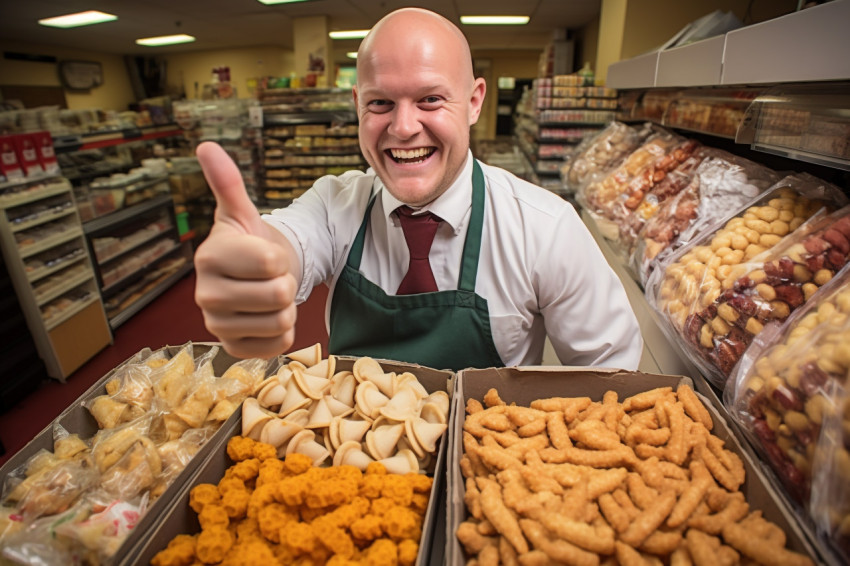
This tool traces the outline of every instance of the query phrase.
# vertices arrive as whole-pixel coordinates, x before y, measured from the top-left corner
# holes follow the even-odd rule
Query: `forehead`
[[[358,87],[361,92],[381,91],[418,92],[431,90],[454,91],[461,89],[469,81],[464,80],[463,66],[458,53],[433,44],[421,43],[412,45],[408,41],[405,45],[397,45],[392,49],[383,49],[371,50],[358,59]]]

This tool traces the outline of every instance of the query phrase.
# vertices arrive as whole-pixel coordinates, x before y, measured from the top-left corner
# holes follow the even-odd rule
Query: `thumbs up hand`
[[[300,270],[294,248],[282,234],[262,220],[256,208],[249,198],[238,167],[220,146],[212,142],[204,142],[198,146],[196,153],[208,183],[217,201],[213,225],[208,236],[195,253],[196,284],[195,299],[202,311],[207,329],[219,339],[227,352],[236,357],[272,357],[287,351],[293,343],[296,314],[295,297]]]

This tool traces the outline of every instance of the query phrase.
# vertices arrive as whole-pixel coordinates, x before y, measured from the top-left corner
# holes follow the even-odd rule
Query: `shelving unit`
[[[62,176],[38,178],[0,184],[0,244],[9,275],[34,342],[49,376],[62,380],[112,341],[112,336],[98,292],[96,277],[85,241],[84,233],[74,201],[71,183]]]
[[[349,89],[306,88],[302,89],[270,89],[260,93],[260,102],[263,115],[261,190],[265,205],[271,208],[285,206],[311,186],[322,175],[338,175],[350,169],[365,169],[365,162],[360,152],[357,134],[357,118]]]
[[[83,227],[89,248],[95,260],[98,288],[103,300],[111,327],[115,329],[193,268],[191,242],[181,240],[178,233],[171,194],[164,193],[150,199],[88,222]]]
[[[561,167],[583,139],[596,133],[614,118],[617,105],[616,91],[602,87],[578,86],[578,76],[567,75],[534,80],[529,99],[521,102],[516,120],[515,136],[518,144],[530,163],[534,172],[533,183],[568,197],[561,179]]]

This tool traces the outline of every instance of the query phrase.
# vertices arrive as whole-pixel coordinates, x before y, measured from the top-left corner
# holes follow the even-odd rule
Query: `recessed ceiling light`
[[[117,16],[99,11],[92,10],[88,11],[37,20],[39,24],[46,26],[62,28],[68,28],[89,25],[117,20]]]
[[[138,39],[134,42],[137,44],[147,46],[159,46],[177,44],[194,42],[196,38],[190,35],[184,34],[178,34],[176,35],[170,35],[153,37]]]
[[[529,16],[461,16],[460,19],[462,24],[471,25],[523,25],[527,24],[529,20]]]
[[[281,4],[288,3],[293,3],[307,1],[309,0],[257,0],[261,3],[267,5]]]
[[[353,59],[357,59],[358,52],[354,51],[350,51],[352,52],[347,52],[346,55],[349,58]]]
[[[333,31],[329,32],[329,36],[333,39],[361,39],[365,37],[370,30],[342,30],[338,31]]]

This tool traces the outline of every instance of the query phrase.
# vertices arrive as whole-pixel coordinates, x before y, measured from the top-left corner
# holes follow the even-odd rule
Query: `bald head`
[[[359,47],[357,60],[358,76],[362,66],[379,64],[384,57],[403,55],[411,57],[430,56],[439,58],[446,64],[457,66],[454,70],[471,84],[473,80],[473,71],[471,54],[468,42],[462,32],[450,21],[437,13],[419,8],[402,8],[386,15],[374,25]]]

